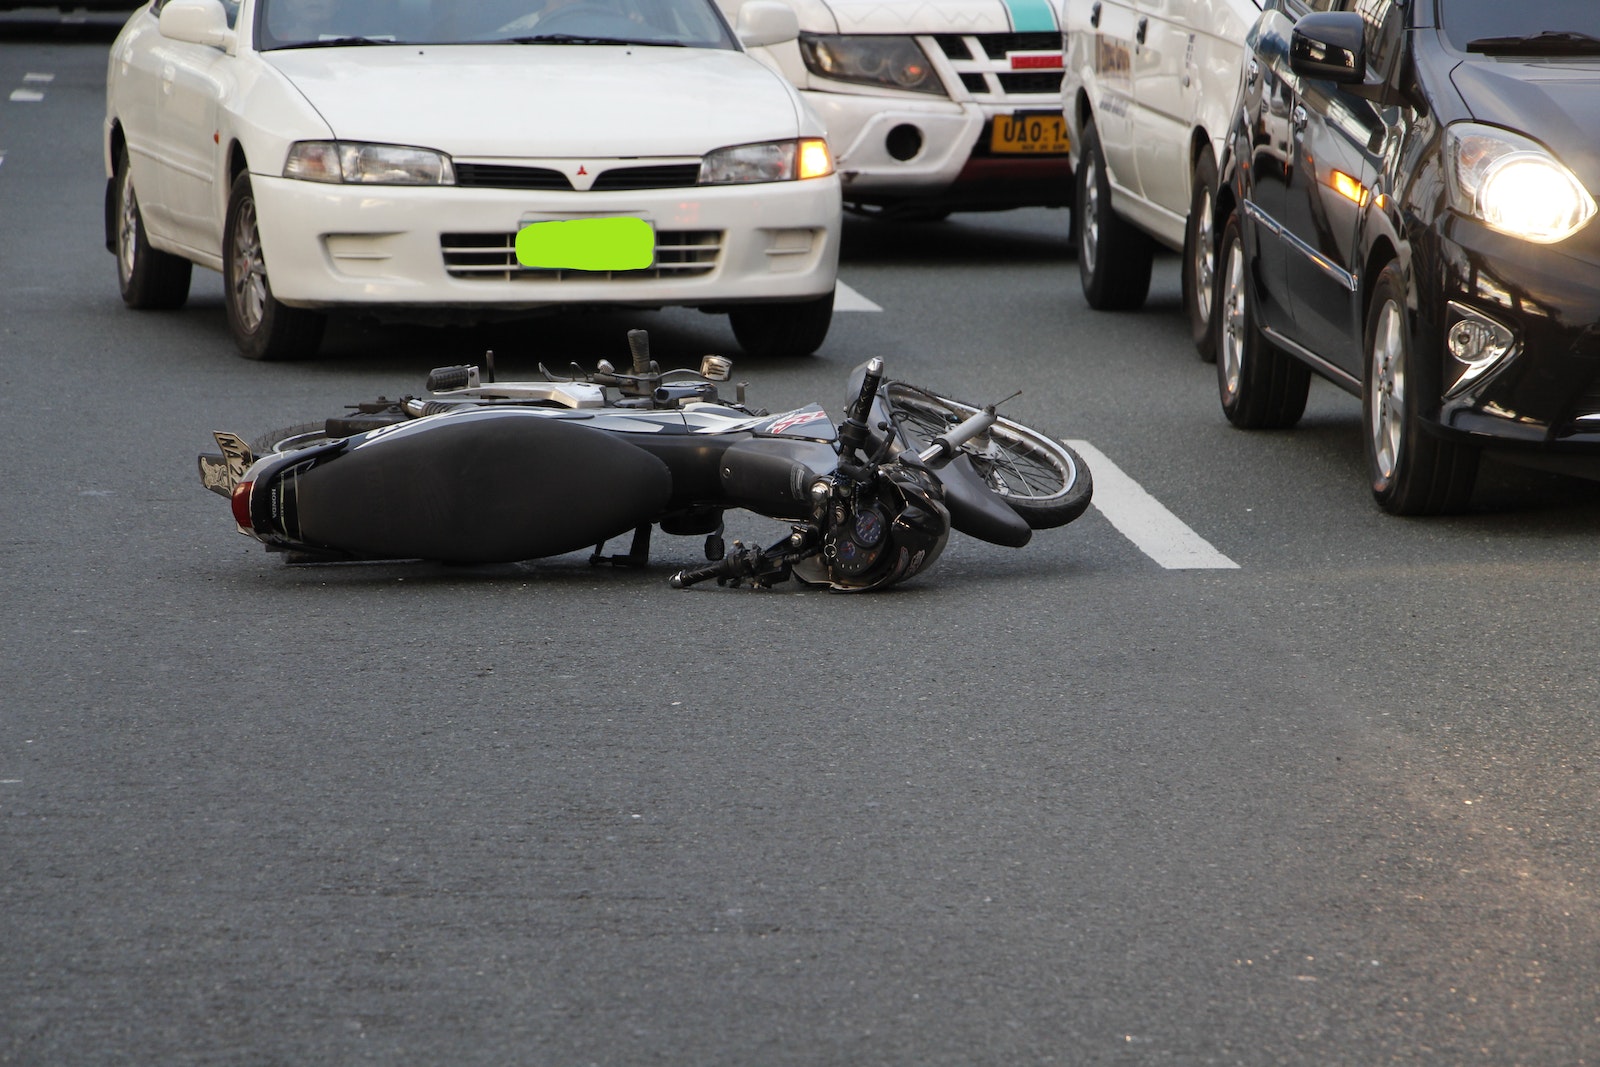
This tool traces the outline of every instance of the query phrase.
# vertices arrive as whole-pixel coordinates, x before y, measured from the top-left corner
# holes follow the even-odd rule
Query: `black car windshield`
[[[623,44],[639,46],[681,46],[730,49],[738,46],[712,0],[257,0],[256,39],[261,50],[396,44]]]
[[[1439,24],[1452,44],[1461,50],[1503,55],[1600,55],[1600,0],[1437,0]]]

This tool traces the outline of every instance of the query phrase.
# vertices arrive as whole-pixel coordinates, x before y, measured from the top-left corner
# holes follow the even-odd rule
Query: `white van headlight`
[[[1583,227],[1596,213],[1596,202],[1577,177],[1548,150],[1530,139],[1501,128],[1464,121],[1450,126],[1446,136],[1454,206],[1461,212],[1479,219],[1492,229],[1538,243],[1560,242]]]

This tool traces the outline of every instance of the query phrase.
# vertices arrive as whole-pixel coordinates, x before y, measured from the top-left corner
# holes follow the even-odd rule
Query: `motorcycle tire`
[[[289,451],[322,443],[332,438],[327,432],[325,420],[280,428],[261,435],[248,443],[252,453],[257,457],[279,452]]]
[[[1093,484],[1089,468],[1080,456],[1067,445],[1013,421],[1000,417],[987,433],[964,446],[962,450],[991,489],[1034,530],[1064,526],[1083,514],[1092,500]],[[953,400],[904,382],[884,382],[883,394],[897,425],[919,449],[981,409],[970,404]]]

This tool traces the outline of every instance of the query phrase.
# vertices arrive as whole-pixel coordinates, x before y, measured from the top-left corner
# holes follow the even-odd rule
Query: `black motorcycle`
[[[591,562],[644,566],[653,526],[673,535],[704,535],[708,566],[677,572],[671,584],[682,588],[705,580],[769,586],[791,577],[843,591],[882,589],[922,572],[940,556],[951,528],[992,543],[1021,548],[1036,529],[1065,526],[1091,502],[1092,477],[1079,455],[1061,442],[978,407],[884,378],[882,360],[874,359],[853,371],[844,421],[837,427],[819,405],[773,414],[746,406],[743,384],[729,401],[717,389],[732,378],[729,361],[707,355],[698,371],[662,371],[650,357],[645,331],[630,331],[631,374],[601,360],[594,371],[558,376],[539,366],[545,381],[494,382],[492,352],[484,365],[439,368],[428,377],[428,394],[360,404],[323,422],[279,431],[252,445],[225,431],[214,434],[222,453],[199,456],[201,483],[230,499],[238,529],[295,561],[422,559],[464,564],[512,562],[594,548]],[[723,544],[723,514],[739,508],[790,523],[790,535],[767,547]],[[628,553],[605,556],[605,541],[632,531]]]

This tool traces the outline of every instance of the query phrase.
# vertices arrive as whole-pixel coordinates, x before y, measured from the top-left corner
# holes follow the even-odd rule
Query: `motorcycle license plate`
[[[547,270],[558,269],[600,272],[642,270],[652,266],[655,240],[653,226],[647,220],[635,217],[585,217],[532,222],[518,229],[515,241],[517,263],[526,268]]]
[[[997,154],[1067,154],[1070,146],[1063,116],[1059,114],[1041,113],[1019,113],[1011,115],[999,115],[995,117],[991,128],[990,151]]]

